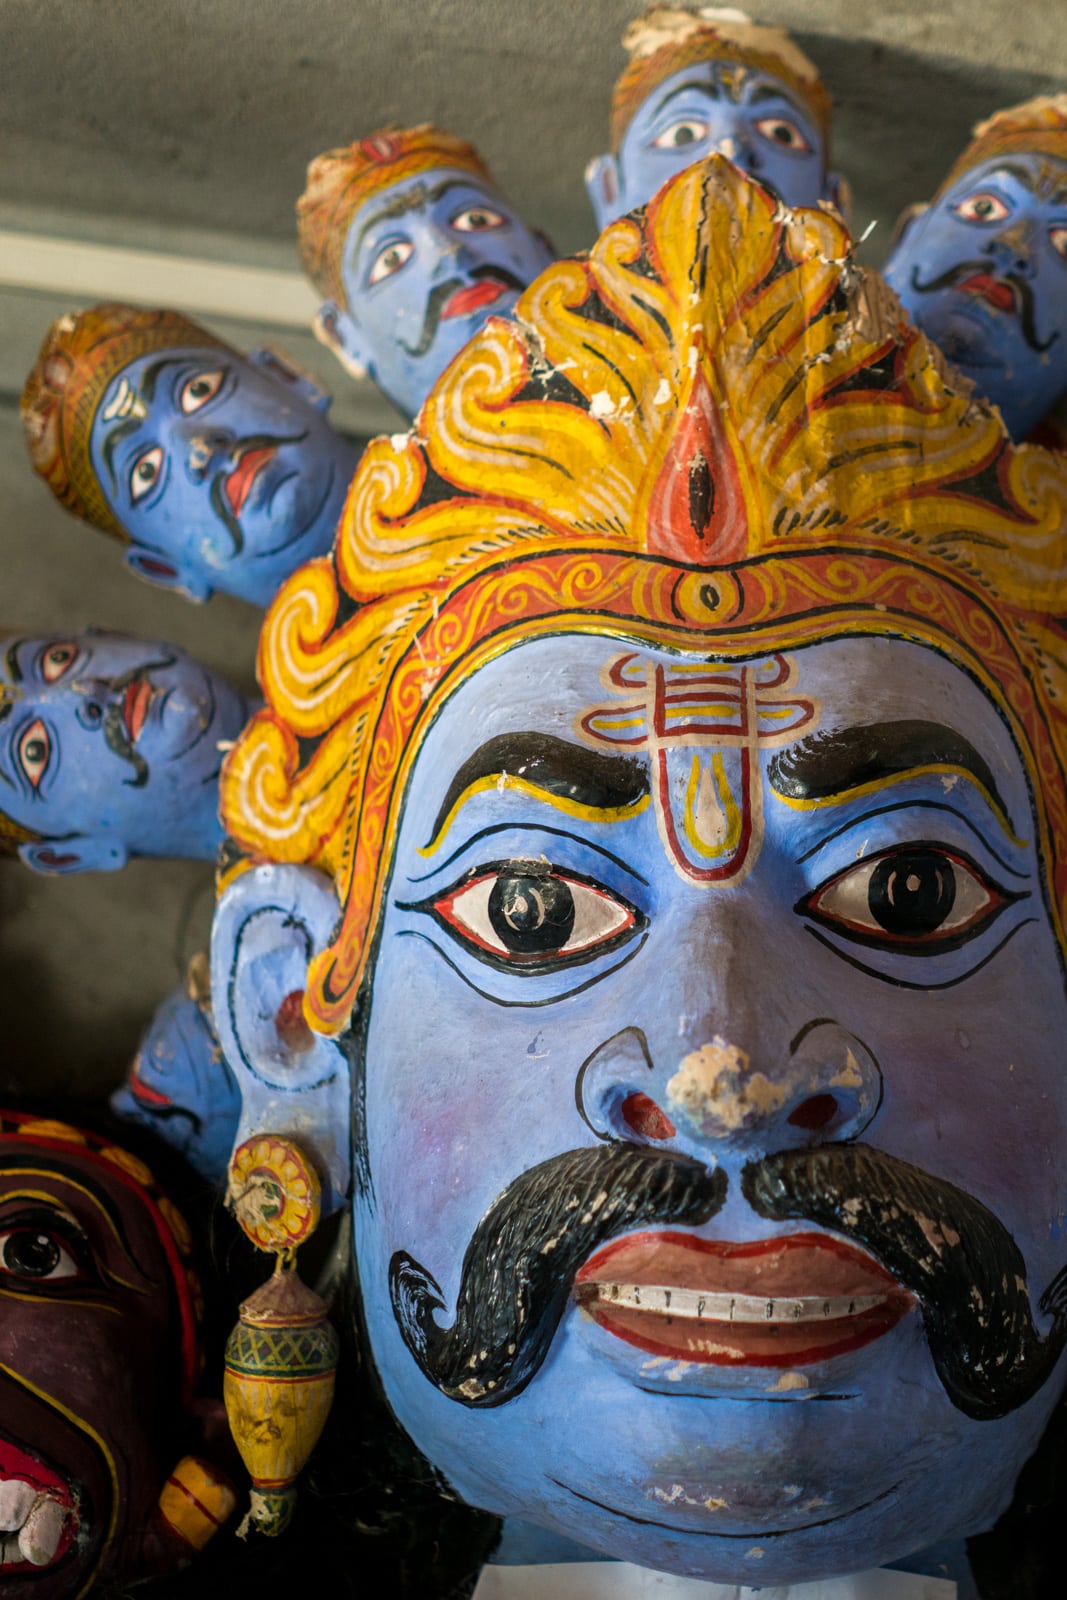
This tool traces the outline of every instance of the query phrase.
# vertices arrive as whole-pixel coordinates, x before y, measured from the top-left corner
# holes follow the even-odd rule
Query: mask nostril
[[[642,1093],[636,1092],[628,1095],[621,1104],[622,1117],[631,1129],[641,1137],[657,1141],[661,1141],[675,1137],[676,1127],[650,1097]]]
[[[838,1102],[834,1094],[824,1093],[807,1097],[787,1118],[789,1124],[805,1130],[814,1131],[824,1128],[838,1112]]]

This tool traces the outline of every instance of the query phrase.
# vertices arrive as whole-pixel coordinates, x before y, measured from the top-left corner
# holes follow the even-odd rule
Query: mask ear
[[[593,158],[586,167],[584,176],[587,192],[596,220],[598,231],[603,229],[620,214],[619,201],[621,186],[617,159],[612,154],[602,154]]]
[[[156,586],[181,593],[196,603],[205,603],[215,591],[201,575],[185,566],[179,566],[165,558],[136,544],[131,544],[123,551],[123,559],[127,567],[135,576]]]
[[[317,340],[332,352],[348,373],[358,381],[373,375],[371,353],[355,323],[346,311],[331,299],[321,305],[313,323],[313,331]]]
[[[332,404],[332,398],[328,391],[320,385],[315,377],[297,364],[289,354],[277,347],[268,346],[248,352],[246,361],[293,391],[320,413],[325,414]]]
[[[127,863],[128,853],[124,844],[116,840],[105,840],[89,836],[73,836],[69,838],[22,843],[18,847],[18,856],[32,870],[42,874],[54,876],[93,871],[101,872],[118,870]]]
[[[836,172],[828,172],[823,190],[823,198],[832,204],[846,223],[850,221],[852,209],[852,193],[851,186],[845,176]]]
[[[326,947],[340,911],[331,883],[324,875],[305,867],[266,865],[248,870],[227,887],[216,906],[211,940],[211,985],[216,1033],[242,1097],[235,1147],[258,1134],[290,1136],[308,1151],[323,1183],[323,1214],[339,1209],[348,1191],[350,1178],[350,1095],[348,1062],[338,1043],[310,1031],[301,1010],[309,960]]]

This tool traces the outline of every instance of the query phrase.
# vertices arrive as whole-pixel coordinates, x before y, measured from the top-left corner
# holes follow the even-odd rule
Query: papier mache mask
[[[245,357],[178,312],[104,304],[54,321],[24,388],[21,409],[31,461],[60,503],[78,517],[123,541],[125,563],[138,576],[203,602],[216,590],[265,606],[281,582],[303,561],[328,549],[358,454],[326,421],[329,395],[276,351],[254,351]]]
[[[818,70],[785,30],[758,24],[736,9],[654,3],[628,26],[622,40],[631,60],[613,88],[611,112],[611,152],[595,157],[586,170],[586,186],[599,228],[649,200],[666,179],[712,153],[724,154],[792,205],[812,205],[825,198],[845,207],[848,201],[841,180],[829,170],[831,104]]]
[[[217,808],[222,752],[236,738],[250,710],[247,701],[226,680],[173,645],[88,628],[76,636],[22,634],[0,630],[0,855],[17,854],[31,869],[48,874],[117,870],[134,856],[214,858],[222,837]]]
[[[502,195],[477,151],[462,139],[427,124],[408,129],[390,127],[315,157],[309,165],[306,189],[297,204],[298,239],[306,274],[324,299],[314,326],[316,335],[355,377],[370,377],[406,415],[414,415],[444,367],[490,315],[510,311],[524,287],[552,260],[553,252],[541,234],[529,228]]]
[[[260,1128],[305,1133],[330,1157],[323,1082],[351,1062],[356,1266],[372,1358],[399,1423],[463,1499],[604,1555],[735,1584],[784,1584],[900,1561],[993,1524],[1058,1400],[1064,1339],[1064,910],[1067,887],[1064,516],[1067,465],[1035,447],[1013,448],[996,416],[956,383],[877,278],[853,267],[845,228],[823,210],[787,211],[729,161],[712,157],[529,286],[512,320],[492,320],[431,392],[412,435],[373,442],[359,468],[333,555],[297,573],[269,611],[259,653],[266,702],[226,761],[223,820],[246,857],[223,885],[213,958],[235,1001],[222,1040]],[[299,964],[317,1071],[290,1093],[265,1034]],[[290,962],[274,987],[256,946],[242,962],[237,926],[253,927],[257,905],[275,908],[273,960]]]
[[[975,384],[978,392],[997,404],[1013,437],[1025,438],[1067,391],[1067,95],[1039,97],[998,113],[975,127],[973,139],[955,163],[932,201],[905,214],[885,274],[915,322]]]
[[[236,1504],[232,1488],[203,1460],[178,1455],[200,1431],[192,1411],[201,1358],[199,1338],[200,1286],[192,1262],[189,1227],[138,1157],[98,1135],[52,1119],[0,1110],[0,1494],[0,1594],[33,1594],[36,1600],[75,1600],[110,1582],[131,1581],[181,1565],[207,1540]]]

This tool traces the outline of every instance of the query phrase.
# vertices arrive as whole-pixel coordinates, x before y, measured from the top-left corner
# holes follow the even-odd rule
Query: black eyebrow
[[[781,799],[805,802],[827,800],[867,785],[877,784],[922,768],[949,766],[962,769],[971,776],[1014,832],[1008,811],[987,761],[963,735],[943,725],[927,721],[901,720],[814,734],[775,754],[769,765],[768,780]]]
[[[16,682],[21,682],[23,678],[23,673],[18,657],[18,653],[25,640],[16,637],[5,649],[4,658],[9,675]]]
[[[776,99],[786,101],[797,115],[804,116],[807,121],[805,110],[783,84],[773,80],[765,83],[756,85],[752,90],[749,103],[754,105],[761,101]]]
[[[667,93],[656,106],[653,112],[654,118],[673,99],[687,92],[695,90],[702,93],[710,93],[714,99],[722,98],[717,82],[712,77],[700,80],[689,80]]]
[[[102,455],[112,486],[117,486],[113,461],[114,454],[122,440],[140,428],[142,419],[130,418],[117,426],[110,431],[105,439],[102,449]]]
[[[350,254],[357,257],[366,233],[379,222],[403,215],[412,210],[421,209],[455,188],[471,188],[490,198],[496,199],[473,175],[446,179],[433,186],[421,184],[410,190],[397,195],[364,221],[360,228]]]
[[[187,364],[190,358],[185,357],[164,357],[152,363],[145,369],[138,387],[141,398],[149,404],[153,401],[160,372],[170,366]]]
[[[1048,185],[1048,180],[1042,170],[1035,175],[1024,166],[1010,160],[997,161],[988,176],[991,181],[999,173],[1006,173],[1015,179],[1032,194],[1039,197]],[[1054,205],[1060,203],[1067,194],[1067,179],[1052,181],[1049,199]]]
[[[650,793],[650,780],[646,763],[631,756],[611,756],[541,732],[511,732],[489,739],[462,764],[452,779],[433,825],[432,839],[436,840],[460,797],[480,779],[504,775],[520,777],[541,790],[595,810],[606,811],[632,805]]]

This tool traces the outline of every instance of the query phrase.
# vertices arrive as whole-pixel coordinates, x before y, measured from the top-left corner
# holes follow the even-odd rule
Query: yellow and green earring
[[[223,1395],[231,1432],[252,1481],[249,1511],[238,1531],[242,1537],[252,1528],[270,1537],[282,1533],[290,1520],[296,1498],[295,1483],[320,1436],[333,1402],[339,1343],[324,1301],[301,1281],[295,1266],[297,1248],[313,1234],[319,1222],[321,1186],[313,1164],[294,1141],[265,1133],[239,1145],[231,1160],[227,1201],[253,1245],[276,1256],[274,1274],[243,1303],[226,1348]]]

